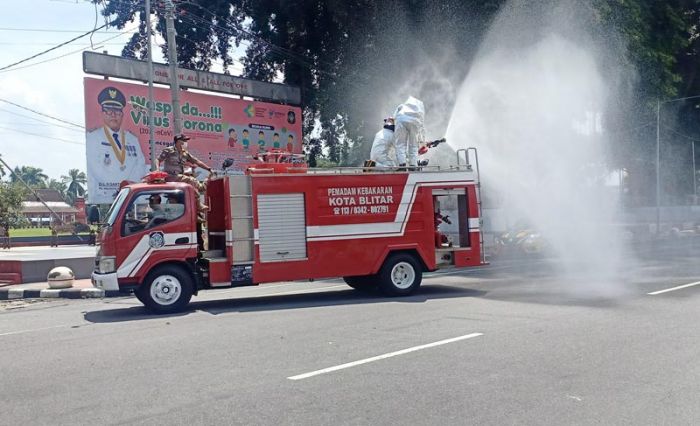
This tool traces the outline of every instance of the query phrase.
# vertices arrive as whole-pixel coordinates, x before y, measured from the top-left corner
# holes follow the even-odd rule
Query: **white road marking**
[[[57,325],[59,326],[54,326],[41,328],[24,330],[8,332],[4,333],[0,333],[0,336],[4,336],[11,335],[27,333],[31,332],[40,331],[58,328],[66,327],[66,325]]]
[[[388,358],[405,354],[416,351],[434,347],[451,343],[476,337],[484,335],[481,333],[473,333],[470,334],[443,340],[423,345],[413,347],[385,354],[348,363],[323,369],[315,371],[294,376],[288,377],[289,380],[300,380],[323,374],[340,370],[360,365]]]
[[[671,288],[648,293],[648,295],[656,295],[665,293],[690,287],[698,285],[700,285],[700,281],[696,282],[695,282],[675,287]]]

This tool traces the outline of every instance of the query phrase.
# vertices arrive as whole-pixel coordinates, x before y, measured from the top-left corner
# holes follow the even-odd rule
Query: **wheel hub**
[[[151,291],[150,291],[152,299],[157,303],[161,305],[170,305],[174,303],[179,299],[182,289],[181,283],[176,277],[169,275],[164,275],[156,278],[151,286]]]
[[[397,288],[402,289],[406,289],[410,287],[415,281],[416,274],[413,266],[406,262],[399,262],[392,268],[391,275],[392,282]]]

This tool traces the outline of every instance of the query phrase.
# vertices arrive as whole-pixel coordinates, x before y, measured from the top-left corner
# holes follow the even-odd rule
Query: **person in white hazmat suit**
[[[410,96],[404,103],[398,106],[394,115],[395,125],[395,130],[394,134],[397,158],[400,167],[417,167],[419,145],[425,140],[424,118],[425,114],[424,105],[422,101]]]
[[[371,149],[370,158],[378,167],[396,167],[396,153],[394,141],[394,127],[395,127],[393,118],[389,117],[384,120],[384,126],[380,131],[376,133]]]

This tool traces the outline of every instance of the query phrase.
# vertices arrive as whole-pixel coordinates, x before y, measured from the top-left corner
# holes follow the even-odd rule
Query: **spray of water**
[[[615,191],[605,189],[606,142],[602,115],[617,91],[616,82],[609,70],[610,46],[591,31],[586,2],[513,0],[505,6],[496,19],[459,91],[447,131],[447,138],[453,149],[478,146],[485,191],[497,192],[504,215],[500,217],[511,224],[523,220],[543,235],[558,258],[558,264],[569,288],[597,296],[616,296],[624,292],[620,283],[623,266],[623,246],[612,220],[616,206]],[[600,66],[604,57],[607,61],[605,67]]]

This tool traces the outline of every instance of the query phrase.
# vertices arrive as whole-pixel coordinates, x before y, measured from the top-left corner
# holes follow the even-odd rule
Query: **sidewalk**
[[[118,291],[106,291],[93,287],[90,279],[79,279],[74,281],[73,287],[65,289],[50,289],[46,282],[40,282],[12,285],[0,287],[0,300],[28,299],[29,298],[67,298],[72,299],[95,298],[126,296]]]

